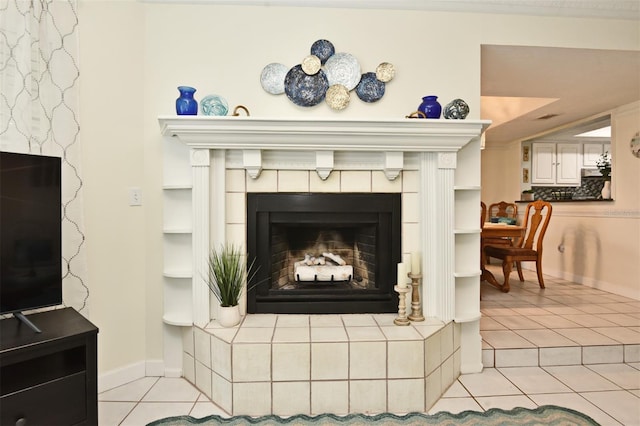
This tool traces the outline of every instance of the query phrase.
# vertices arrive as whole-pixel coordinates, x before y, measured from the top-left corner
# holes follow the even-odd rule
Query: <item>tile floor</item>
[[[534,273],[525,270],[525,282],[520,284],[514,272],[511,292],[505,294],[483,283],[481,307],[482,311],[481,332],[483,339],[483,361],[485,368],[482,373],[461,375],[429,412],[474,410],[483,411],[494,407],[509,409],[518,406],[533,408],[540,405],[551,404],[572,408],[590,416],[602,425],[640,426],[640,301],[623,297],[562,280],[545,277],[546,290],[539,290]],[[163,417],[187,414],[197,417],[225,413],[186,380],[178,378],[146,377],[99,394],[99,422],[100,426],[123,425],[143,425]],[[496,266],[490,266],[500,280]]]

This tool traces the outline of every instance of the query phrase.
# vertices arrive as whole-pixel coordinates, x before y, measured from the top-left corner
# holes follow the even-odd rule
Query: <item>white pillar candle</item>
[[[411,255],[408,253],[404,254],[403,254],[402,258],[403,260],[402,261],[405,265],[405,269],[407,274],[410,274],[412,270],[411,259]]]
[[[411,270],[413,274],[417,275],[421,274],[421,253],[419,252],[412,252],[411,255]]]
[[[398,263],[397,266],[397,286],[401,288],[405,288],[407,283],[406,278],[407,277],[406,268],[404,263]]]

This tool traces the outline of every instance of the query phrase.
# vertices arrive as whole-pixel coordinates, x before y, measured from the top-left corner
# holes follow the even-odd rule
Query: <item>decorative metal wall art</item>
[[[362,73],[359,62],[356,57],[349,53],[341,52],[336,53],[333,44],[327,40],[316,40],[310,48],[310,55],[304,57],[301,63],[289,68],[280,63],[270,63],[263,68],[260,78],[262,87],[266,92],[276,95],[285,93],[288,99],[297,105],[305,107],[313,107],[324,100],[333,110],[343,110],[350,104],[350,92],[355,90],[357,96],[364,102],[372,103],[381,99],[385,92],[386,84],[395,77],[395,70],[393,65],[387,62],[380,63],[374,72],[368,72]]]

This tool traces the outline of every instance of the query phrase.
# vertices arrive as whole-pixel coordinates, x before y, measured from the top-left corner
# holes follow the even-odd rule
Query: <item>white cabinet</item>
[[[610,147],[610,143],[584,143],[583,146],[583,152],[582,163],[583,167],[588,168],[597,168],[597,162],[601,155],[605,152],[611,152]]]
[[[532,184],[552,186],[580,186],[580,144],[568,143],[532,143]]]

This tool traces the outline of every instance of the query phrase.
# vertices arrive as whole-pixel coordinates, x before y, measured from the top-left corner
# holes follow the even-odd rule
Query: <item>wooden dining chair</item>
[[[495,217],[503,217],[517,219],[517,210],[518,212],[517,204],[513,203],[508,203],[504,201],[501,201],[497,203],[490,204],[488,208],[488,218]]]
[[[528,204],[525,213],[523,226],[526,228],[525,234],[517,246],[493,245],[486,244],[483,248],[486,256],[501,259],[504,276],[504,282],[502,285],[502,292],[508,292],[510,288],[509,283],[509,277],[515,261],[520,281],[524,281],[521,264],[521,262],[536,262],[536,271],[540,288],[545,288],[544,283],[542,265],[543,241],[552,213],[552,206],[549,202],[538,200]]]
[[[501,201],[497,203],[490,204],[487,210],[487,220],[489,220],[493,217],[503,217],[513,219],[517,219],[517,210],[518,212],[517,204],[513,203],[508,203],[504,201]],[[514,241],[510,238],[507,237],[503,238],[488,238],[484,240],[484,245],[499,245],[514,246]],[[488,265],[490,262],[490,256],[485,258]]]
[[[481,228],[482,228],[486,219],[487,211],[487,207],[485,203],[481,201],[481,217],[480,222]]]

